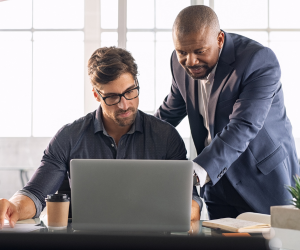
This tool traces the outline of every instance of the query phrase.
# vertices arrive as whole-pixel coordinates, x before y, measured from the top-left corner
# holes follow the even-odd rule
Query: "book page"
[[[271,216],[267,214],[255,213],[249,212],[245,212],[247,213],[243,213],[236,217],[238,219],[243,220],[256,222],[260,223],[269,224],[270,226],[271,222]]]
[[[224,219],[220,219],[205,221],[201,224],[204,226],[215,228],[219,228],[225,230],[227,230],[233,232],[247,232],[247,230],[252,231],[265,231],[266,228],[269,229],[270,225],[262,223],[258,223],[256,222],[243,220],[231,218],[222,218]]]

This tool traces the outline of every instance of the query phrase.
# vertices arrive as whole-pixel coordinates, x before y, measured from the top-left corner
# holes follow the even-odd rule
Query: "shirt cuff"
[[[209,176],[205,170],[205,169],[200,166],[200,165],[195,162],[193,162],[193,168],[195,172],[199,179],[200,185],[200,187],[202,187],[208,182],[211,180]]]
[[[41,212],[42,212],[42,205],[39,199],[33,194],[27,190],[20,190],[16,192],[15,195],[23,195],[28,197],[34,202],[36,209],[36,213],[34,217],[33,216],[33,220],[34,218],[38,218],[39,217]]]

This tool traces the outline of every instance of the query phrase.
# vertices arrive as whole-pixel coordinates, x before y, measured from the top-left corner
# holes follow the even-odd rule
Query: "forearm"
[[[28,197],[24,195],[19,194],[15,194],[14,196],[9,199],[9,201],[15,205],[19,216],[18,220],[22,220],[32,218],[35,216],[36,212],[36,208],[34,202]]]
[[[200,207],[198,203],[194,200],[192,200],[191,216],[191,221],[200,220]]]
[[[200,220],[200,216],[203,204],[201,198],[199,196],[195,186],[193,186],[192,201],[191,215],[191,219],[192,221],[196,220]]]

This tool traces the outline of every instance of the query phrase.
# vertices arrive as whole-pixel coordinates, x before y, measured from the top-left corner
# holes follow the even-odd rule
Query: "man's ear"
[[[225,36],[223,31],[220,31],[218,35],[217,41],[218,39],[218,45],[220,49],[223,47],[224,43],[224,38]]]
[[[100,102],[100,98],[98,94],[97,93],[93,87],[92,90],[94,96],[96,100],[96,101]]]

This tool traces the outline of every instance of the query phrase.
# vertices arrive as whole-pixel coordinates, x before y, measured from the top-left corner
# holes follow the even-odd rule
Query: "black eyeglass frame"
[[[100,93],[95,87],[95,89],[98,95],[100,96],[107,106],[112,106],[117,104],[121,102],[121,98],[123,97],[127,100],[132,100],[138,97],[139,95],[139,88],[140,90],[139,84],[137,78],[135,81],[136,87],[128,90],[121,94],[114,94],[109,96],[103,97]],[[107,104],[105,100],[110,97],[112,97],[113,96],[119,96],[119,101],[117,103],[113,104]],[[132,98],[129,99],[125,97],[125,95],[127,92],[135,90],[136,88],[138,91],[138,95],[136,97]]]

